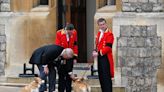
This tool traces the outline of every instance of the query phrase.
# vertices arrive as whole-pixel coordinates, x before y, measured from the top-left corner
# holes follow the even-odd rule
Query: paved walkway
[[[4,86],[0,86],[0,92],[20,92],[21,87],[20,89],[20,87],[16,87]]]
[[[161,71],[164,70],[164,68],[163,70],[162,68],[160,72],[159,70],[160,74],[159,72],[160,75],[158,75],[158,79],[157,92],[164,92],[164,81],[163,77],[164,75],[164,71]],[[0,92],[20,92],[20,89],[21,87],[6,86],[0,85]],[[22,73],[22,68],[24,67],[20,66],[19,67],[16,65],[18,67],[11,67],[14,68],[14,71],[17,70],[19,71],[15,72],[11,71],[8,73],[11,77],[11,75],[15,77],[18,76],[19,73]],[[114,84],[119,85],[120,85],[120,78],[121,80],[120,76],[121,77],[119,73],[121,71],[118,69],[117,68],[117,72],[115,72],[119,74],[116,74],[115,79],[115,80]],[[77,76],[82,76],[84,73],[84,69],[82,72],[81,70],[77,70],[73,72],[79,75]],[[80,66],[87,67],[87,65],[85,64],[78,64],[76,65],[77,67]],[[89,75],[90,75],[90,71],[87,71],[86,76]],[[37,72],[37,67],[36,70]],[[13,70],[12,68],[11,70]]]

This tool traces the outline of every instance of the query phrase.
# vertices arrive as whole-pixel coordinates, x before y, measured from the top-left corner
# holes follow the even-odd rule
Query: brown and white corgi
[[[71,75],[71,76],[73,83],[72,82],[73,86],[73,92],[91,92],[91,88],[84,80],[86,79],[78,77],[74,75]]]
[[[35,81],[33,81],[29,84],[22,88],[21,92],[39,92],[39,88],[42,83],[44,83],[44,81],[39,77],[35,77],[34,80]]]

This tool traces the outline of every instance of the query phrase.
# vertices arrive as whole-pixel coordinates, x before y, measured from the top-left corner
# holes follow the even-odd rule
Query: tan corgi
[[[35,81],[33,81],[29,84],[22,88],[21,92],[39,92],[39,88],[42,83],[44,83],[44,81],[39,77],[35,77],[34,80]]]
[[[75,77],[74,75],[72,76],[71,77],[73,82],[73,86],[72,89],[73,87],[73,92],[91,92],[91,88],[84,80],[84,78]]]

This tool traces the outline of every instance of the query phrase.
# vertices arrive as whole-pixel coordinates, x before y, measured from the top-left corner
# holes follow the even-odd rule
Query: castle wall
[[[38,0],[2,0],[2,3],[0,4],[1,8],[0,17],[0,39],[1,37],[0,44],[0,57],[2,57],[0,60],[0,64],[1,68],[0,71],[0,75],[10,76],[11,75],[16,76],[24,70],[22,70],[23,68],[23,63],[28,63],[29,59],[30,58],[33,51],[37,48],[43,45],[49,44],[53,44],[54,43],[55,35],[57,27],[56,18],[57,17],[56,12],[57,9],[56,0],[50,0],[49,5],[43,6],[39,6],[39,4]],[[14,67],[18,67],[16,66],[22,67],[20,70],[20,68],[18,69]],[[16,72],[13,71],[18,71]]]

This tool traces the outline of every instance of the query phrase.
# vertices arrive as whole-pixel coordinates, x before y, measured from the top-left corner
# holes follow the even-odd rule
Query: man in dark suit
[[[52,44],[54,45],[47,45],[39,48],[34,51],[30,59],[29,63],[32,64],[36,64],[39,70],[40,74],[40,78],[43,80],[45,80],[45,84],[44,82],[39,89],[39,92],[43,92],[47,90],[47,85],[46,87],[47,79],[46,81],[47,77],[48,75],[49,83],[49,92],[51,92],[55,91],[56,77],[56,72],[55,67],[54,60],[60,56],[64,57],[65,58],[72,58],[73,56],[73,50],[72,53],[69,53],[67,52],[71,50],[68,48],[64,49],[63,47],[56,45]]]
[[[73,24],[67,24],[65,28],[58,30],[56,34],[55,44],[60,46],[64,48],[71,48],[73,50],[74,56],[73,58],[68,59],[64,59],[60,62],[64,62],[59,66],[61,67],[57,67],[58,71],[59,78],[59,82],[58,91],[61,92],[71,92],[72,88],[71,87],[72,83],[72,79],[71,79],[69,74],[73,71],[73,67],[74,63],[78,62],[77,61],[78,53],[77,36],[77,31],[75,29]]]

